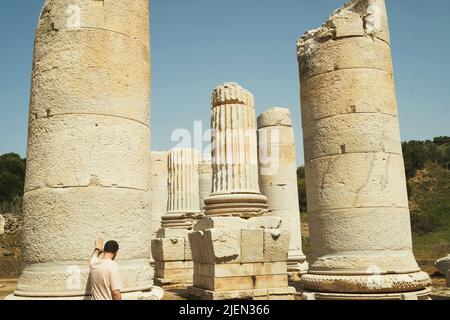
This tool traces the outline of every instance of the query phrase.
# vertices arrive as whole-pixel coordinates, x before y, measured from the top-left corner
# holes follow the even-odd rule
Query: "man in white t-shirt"
[[[96,243],[95,249],[90,261],[90,274],[91,284],[92,300],[122,300],[121,292],[122,288],[123,290],[117,263],[114,260],[120,247],[116,241],[109,241],[103,245],[103,240],[97,240]],[[103,254],[102,258],[99,257]]]

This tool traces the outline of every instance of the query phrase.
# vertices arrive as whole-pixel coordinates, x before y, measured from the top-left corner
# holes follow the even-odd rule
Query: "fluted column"
[[[162,218],[162,228],[179,228],[192,229],[195,218],[196,220],[201,214],[199,196],[199,174],[198,170],[199,164],[199,156],[198,151],[191,149],[174,149],[169,152],[168,159],[168,195],[167,212]]]
[[[124,293],[152,288],[152,271],[149,265],[150,245],[136,245],[149,243],[151,239],[150,194],[150,173],[148,166],[150,159],[150,73],[149,6],[148,0],[98,1],[72,0],[46,0],[36,31],[32,78],[26,177],[24,203],[24,229],[23,254],[25,266],[15,294],[21,297],[82,297],[90,294],[88,261],[92,253],[94,238],[115,239],[120,243],[118,262],[124,286]]]
[[[211,127],[213,131],[212,142],[212,166],[213,170],[212,195],[205,200],[207,216],[232,216],[249,217],[261,215],[267,213],[267,198],[260,193],[258,181],[257,137],[256,128],[256,118],[253,95],[235,83],[225,83],[214,90],[212,96],[212,118]]]
[[[269,211],[269,215],[281,218],[282,222],[281,227],[289,230],[291,234],[290,241],[288,263],[288,269],[293,279],[297,279],[299,275],[307,272],[307,267],[306,258],[302,251],[300,213],[298,193],[296,151],[294,133],[292,126],[291,115],[289,109],[281,108],[272,108],[267,111],[262,113],[258,118],[259,173],[259,180],[261,191],[268,199]]]
[[[334,13],[321,28],[306,33],[298,42],[298,56],[300,69],[306,179],[312,256],[310,263],[310,273],[302,278],[304,289],[312,291],[361,295],[381,294],[382,298],[403,298],[408,291],[419,298],[426,296],[426,287],[431,283],[428,275],[421,271],[413,256],[409,209],[397,111],[386,8],[383,0],[359,0],[350,2]]]

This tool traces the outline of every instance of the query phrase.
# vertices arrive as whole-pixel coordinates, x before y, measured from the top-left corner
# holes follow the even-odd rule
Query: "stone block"
[[[291,117],[289,109],[283,108],[273,108],[263,113],[258,117],[257,122],[258,128],[263,128],[271,126],[282,126],[291,127],[292,125]]]
[[[192,261],[155,261],[154,267],[157,269],[173,270],[178,269],[193,269],[194,266]]]
[[[275,262],[257,263],[253,264],[254,268],[254,275],[283,275],[287,274],[287,264],[284,260],[280,262]]]
[[[335,30],[335,34],[336,38],[339,38],[353,36],[364,36],[365,32],[363,22],[359,13],[355,12],[347,11],[339,15],[337,15],[332,19],[328,22],[333,29]]]
[[[290,232],[285,229],[280,229],[276,230],[264,230],[264,262],[280,262],[287,261],[288,257],[289,246],[290,240]]]
[[[270,275],[252,276],[230,277],[223,278],[211,277],[207,277],[194,274],[194,286],[204,289],[214,291],[248,290],[253,289],[261,289],[276,288],[287,287],[288,283],[287,275]]]
[[[408,208],[408,199],[405,181],[404,160],[400,154],[394,154],[380,152],[376,153],[361,153],[336,155],[309,161],[305,167],[308,184],[308,197],[309,211],[314,212],[324,210],[365,207],[378,207],[383,203],[383,207]]]
[[[200,220],[194,226],[194,231],[198,231],[210,229],[233,228],[247,228],[247,221],[238,217],[208,217]]]
[[[435,264],[436,267],[442,275],[446,275],[448,270],[450,270],[450,255],[449,255],[445,257],[437,260]]]
[[[280,228],[282,222],[281,218],[273,216],[263,216],[261,217],[249,218],[248,223],[249,228],[253,228],[272,229],[276,229]]]
[[[231,229],[214,229],[206,230],[204,234],[204,241],[207,243],[212,243],[214,263],[235,263],[240,261],[241,247],[241,229]]]
[[[190,242],[187,235],[186,236],[184,243],[184,260],[187,261],[191,261],[192,259],[192,252]]]
[[[162,228],[158,231],[157,235],[157,238],[183,238],[188,239],[188,230],[184,229],[183,229]]]
[[[153,258],[157,261],[183,261],[185,256],[185,239],[179,238],[165,239],[167,238],[161,238],[157,239],[152,239],[152,252]]]
[[[242,229],[241,232],[241,260],[240,258],[241,263],[255,263],[264,261],[264,229]]]

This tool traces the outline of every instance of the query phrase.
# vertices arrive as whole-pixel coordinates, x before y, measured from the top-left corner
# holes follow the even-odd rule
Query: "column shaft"
[[[413,255],[408,201],[397,113],[386,9],[383,0],[361,0],[350,2],[338,11],[319,29],[307,33],[298,41],[298,53],[300,70],[306,177],[312,256],[309,274],[301,278],[306,289],[324,292],[355,293],[393,293],[422,290],[430,283],[428,275],[421,272]]]
[[[212,167],[213,171],[212,194],[205,201],[207,215],[216,216],[235,216],[248,217],[261,215],[267,212],[267,198],[260,193],[258,179],[256,116],[254,106],[254,99],[252,94],[235,83],[227,83],[214,89],[212,97],[212,118],[211,127],[213,131],[212,144]]]
[[[298,278],[298,275],[306,273],[307,269],[306,258],[302,252],[302,248],[300,222],[300,213],[297,180],[297,167],[295,141],[289,109],[279,108],[273,108],[268,111],[261,114],[258,118],[259,173],[259,181],[261,192],[268,198],[269,214],[270,215],[282,218],[282,228],[290,230],[291,234],[288,263],[288,270],[294,278]]]
[[[41,14],[36,33],[32,78],[24,210],[25,214],[23,252],[25,266],[15,294],[26,297],[80,297],[91,294],[88,284],[89,267],[86,262],[92,253],[93,240],[97,237],[117,240],[121,248],[118,263],[124,286],[124,292],[144,290],[152,287],[152,272],[149,265],[150,246],[136,246],[137,243],[147,243],[151,240],[150,193],[150,174],[148,167],[150,160],[150,77],[149,1],[119,1],[47,0]]]

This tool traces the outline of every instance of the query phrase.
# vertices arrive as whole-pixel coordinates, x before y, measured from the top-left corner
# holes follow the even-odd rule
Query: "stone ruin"
[[[214,90],[212,96],[212,167],[213,173],[211,194],[205,201],[205,217],[194,226],[194,231],[189,234],[194,265],[193,286],[188,288],[189,293],[197,298],[211,300],[234,299],[293,299],[295,288],[288,287],[287,262],[290,239],[289,229],[281,229],[281,218],[265,216],[268,212],[267,198],[260,193],[258,168],[256,119],[253,94],[234,83],[225,83]]]
[[[152,240],[152,253],[155,263],[155,276],[157,283],[162,285],[175,284],[185,284],[192,283],[193,275],[193,264],[191,251],[188,234],[193,229],[194,225],[202,216],[199,198],[199,155],[197,151],[192,149],[174,149],[169,152],[168,159],[168,191],[167,212],[162,217],[161,229],[157,232],[157,238]]]
[[[24,228],[23,251],[24,268],[13,298],[51,298],[84,299],[90,294],[88,259],[92,253],[94,238],[116,239],[121,247],[118,263],[124,286],[124,298],[150,295],[153,287],[153,271],[149,263],[151,238],[150,149],[150,57],[149,4],[148,0],[94,1],[72,0],[46,0],[36,31],[31,91],[27,161],[24,202]],[[67,19],[68,8],[74,9],[74,19]]]
[[[429,276],[421,271],[413,255],[409,208],[397,110],[387,15],[384,0],[353,0],[333,14],[321,28],[306,33],[298,42],[298,57],[301,87],[302,120],[304,139],[306,186],[307,190],[311,248],[309,271],[301,280],[305,299],[427,299],[431,282]]]
[[[297,169],[296,152],[294,132],[289,109],[279,108],[272,108],[258,117],[259,174],[259,182],[262,193],[268,197],[269,215],[278,217],[282,219],[282,227],[290,231],[291,238],[289,247],[288,262],[288,272],[291,280],[298,280],[302,275],[307,273],[308,267],[305,256],[302,251],[302,242],[300,228],[300,214],[297,179]]]
[[[298,42],[298,49],[309,222],[312,252],[308,264],[302,251],[296,170],[295,141],[290,112],[282,108],[271,108],[256,118],[254,96],[236,83],[226,83],[216,88],[212,95],[211,124],[213,131],[211,161],[190,149],[176,149],[166,152],[150,152],[150,67],[149,0],[123,0],[117,1],[47,0],[41,14],[36,34],[31,93],[26,181],[24,202],[25,214],[23,251],[25,266],[17,288],[11,299],[89,299],[88,261],[95,237],[114,238],[120,243],[119,268],[124,282],[126,299],[158,299],[162,294],[152,283],[188,286],[190,295],[202,299],[294,299],[295,290],[287,280],[300,280],[303,299],[427,299],[430,292],[429,276],[420,270],[413,255],[410,222],[395,93],[387,16],[384,0],[352,0],[334,13],[321,28],[307,32]]]

